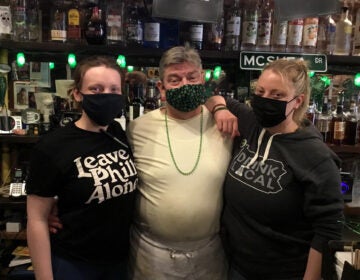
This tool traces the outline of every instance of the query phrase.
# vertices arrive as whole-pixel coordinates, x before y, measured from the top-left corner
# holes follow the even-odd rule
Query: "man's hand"
[[[58,231],[59,230],[63,228],[63,226],[58,216],[58,210],[56,202],[55,203],[52,209],[50,215],[49,213],[48,219],[49,231],[52,233],[57,233]]]
[[[229,110],[219,110],[214,113],[214,118],[216,122],[218,128],[220,132],[224,135],[230,135],[232,139],[233,138],[240,135],[238,128],[238,121],[237,117],[232,114]]]

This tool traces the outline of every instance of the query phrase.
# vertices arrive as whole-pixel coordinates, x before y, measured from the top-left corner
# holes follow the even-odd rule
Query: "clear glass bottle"
[[[204,48],[210,50],[216,50],[220,51],[221,50],[223,46],[224,28],[224,18],[222,15],[218,20],[217,22],[213,23],[209,23],[205,25],[205,31],[204,37],[206,38],[205,40],[205,44]]]
[[[315,125],[322,135],[323,137],[323,141],[327,143],[329,143],[330,139],[330,127],[332,119],[332,115],[331,115],[329,106],[328,101],[328,97],[324,96],[323,104],[322,105],[322,109],[320,113],[316,114],[315,123]]]
[[[329,16],[320,17],[319,20],[318,40],[317,45],[317,52],[320,53],[329,54],[333,54],[335,46],[335,39],[336,25],[335,21],[331,15],[327,15]]]
[[[151,8],[147,13],[147,15],[144,20],[144,33],[143,44],[145,47],[154,48],[159,48],[160,46],[160,23],[156,18],[152,17],[152,13]]]
[[[147,90],[146,97],[144,103],[144,113],[145,113],[149,112],[158,108],[158,101],[155,95],[155,85],[154,81],[150,80],[149,80],[147,84]]]
[[[137,3],[138,2],[131,2],[126,8],[126,12],[125,16],[126,18],[125,29],[126,45],[129,46],[142,46],[143,44],[143,28],[141,18],[139,11],[139,7]]]
[[[271,38],[271,34],[273,19],[273,10],[270,4],[270,0],[260,0],[259,2],[259,6],[260,10],[258,20],[258,27],[257,38],[256,49],[259,51],[269,51],[270,49]]]
[[[288,25],[288,21],[284,20],[283,21],[279,21],[275,18],[274,17],[273,25],[272,38],[271,49],[272,51],[283,52],[286,50],[287,35]]]
[[[27,0],[28,3],[27,8],[27,18],[28,36],[30,41],[41,41],[41,36],[42,32],[41,28],[40,15],[39,4],[38,0]]]
[[[225,45],[225,51],[238,51],[240,47],[240,43],[241,21],[241,12],[239,4],[239,0],[235,0],[229,17],[227,18],[226,23]]]
[[[107,44],[110,45],[114,44],[119,45],[124,45],[125,38],[124,37],[124,19],[125,5],[123,0],[107,0],[106,16],[107,32]]]
[[[302,44],[303,52],[308,53],[315,53],[317,44],[318,32],[319,18],[317,17],[309,17],[304,19],[303,36],[302,40]]]
[[[341,17],[337,23],[336,26],[335,40],[335,44],[334,55],[349,55],[351,50],[352,28],[352,23],[350,19],[349,18],[349,11],[348,7],[342,7]]]
[[[26,14],[26,0],[16,0],[12,2],[12,12],[13,36],[13,40],[16,41],[28,41],[29,38],[28,35],[27,19]]]
[[[244,50],[255,50],[258,28],[258,8],[255,0],[246,0],[245,4],[244,5],[243,13],[242,32],[241,30],[242,36],[241,49]]]
[[[360,8],[358,8],[356,12],[355,21],[355,25],[353,38],[353,42],[352,55],[355,56],[360,56]]]
[[[301,52],[302,50],[302,37],[303,31],[304,21],[301,17],[300,19],[296,19],[288,21],[288,26],[287,47],[287,52]]]
[[[191,23],[190,23],[189,27],[190,43],[193,48],[200,50],[203,48],[203,36],[204,24],[202,23],[197,22],[193,22]]]
[[[87,43],[97,45],[104,44],[106,39],[106,26],[105,22],[102,17],[102,11],[98,6],[94,6],[92,9],[92,14],[86,26],[84,33]]]

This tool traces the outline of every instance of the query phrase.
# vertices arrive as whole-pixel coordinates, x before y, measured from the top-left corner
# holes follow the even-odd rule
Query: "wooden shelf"
[[[38,136],[25,136],[10,134],[3,134],[1,135],[0,136],[0,143],[28,143],[32,144],[37,142],[38,141],[40,137]]]
[[[0,195],[0,209],[26,209],[26,196],[18,198],[2,197]]]
[[[0,231],[0,239],[11,240],[26,240],[26,229],[23,229],[19,232],[7,232],[4,230]]]
[[[344,145],[336,146],[338,145],[329,144],[328,146],[336,153],[352,153],[359,154],[360,156],[360,146],[359,144],[355,145]]]

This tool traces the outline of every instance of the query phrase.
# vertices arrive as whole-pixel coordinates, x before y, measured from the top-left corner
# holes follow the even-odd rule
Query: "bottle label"
[[[154,22],[146,22],[144,28],[144,40],[150,42],[159,42],[160,40],[160,23]]]
[[[261,46],[268,46],[270,45],[271,29],[271,22],[267,21],[259,21],[258,29],[258,33],[257,44]]]
[[[226,33],[227,31],[227,36],[239,36],[240,34],[241,19],[240,17],[232,16],[227,22],[227,26]]]
[[[122,41],[122,23],[121,25],[122,20],[121,15],[113,14],[108,14],[107,19],[107,40],[114,41]]]
[[[198,24],[192,24],[190,28],[190,37],[191,41],[198,42],[202,42],[203,40],[203,26],[202,24],[196,25]]]
[[[75,26],[79,26],[80,24],[80,18],[79,11],[76,9],[70,9],[68,12],[68,23],[70,27],[70,25]]]
[[[127,39],[130,41],[142,41],[143,37],[143,30],[140,23],[136,24],[128,24],[126,28],[127,34]]]
[[[273,44],[276,45],[281,46],[281,45],[285,46],[286,44],[287,34],[288,22],[286,21],[282,21],[280,22],[276,22],[274,26],[274,31],[273,40],[274,40]]]
[[[244,21],[243,24],[243,30],[242,43],[255,45],[257,36],[258,22],[256,21]]]
[[[317,119],[316,124],[317,129],[321,132],[325,133],[330,131],[330,125],[331,123],[330,119],[326,119],[326,118],[324,119]]]
[[[303,29],[303,20],[297,19],[299,20],[294,20],[289,22],[288,33],[288,45],[291,46],[301,46]]]
[[[318,24],[316,23],[309,23],[311,24],[306,24],[304,25],[303,38],[303,46],[310,47],[316,47],[318,30]]]
[[[51,39],[55,41],[65,41],[67,36],[67,34],[66,30],[51,30]]]
[[[334,140],[343,140],[345,136],[345,122],[337,121],[335,122],[334,123]]]

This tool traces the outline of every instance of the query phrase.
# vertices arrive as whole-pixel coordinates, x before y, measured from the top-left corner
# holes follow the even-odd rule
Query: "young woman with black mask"
[[[235,139],[232,159],[228,168],[224,185],[224,208],[222,217],[223,237],[230,265],[229,280],[284,279],[290,280],[311,279],[321,279],[322,253],[329,240],[341,238],[343,211],[343,201],[340,189],[339,158],[323,143],[321,135],[312,124],[304,116],[309,103],[310,93],[308,70],[304,62],[300,60],[289,60],[281,59],[268,64],[259,77],[250,107],[231,99],[225,101],[221,96],[214,96],[208,101],[207,105],[214,115],[220,130],[226,133],[236,128],[228,121],[234,118],[227,109],[231,111],[238,119],[240,136]]]
[[[33,155],[31,159],[29,177],[27,181],[27,211],[28,217],[27,238],[37,280],[65,279],[74,280],[127,279],[127,265],[129,241],[129,229],[132,219],[135,192],[138,180],[132,154],[125,133],[119,124],[112,119],[120,115],[125,102],[121,90],[121,71],[115,60],[108,57],[97,56],[87,58],[77,65],[73,75],[74,81],[72,92],[73,99],[82,105],[82,114],[79,120],[55,131],[43,136],[33,150]],[[54,196],[57,196],[58,215],[62,223],[62,230],[55,234],[49,236],[48,217],[54,203]]]

